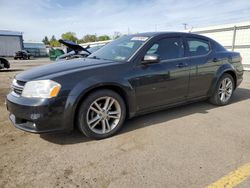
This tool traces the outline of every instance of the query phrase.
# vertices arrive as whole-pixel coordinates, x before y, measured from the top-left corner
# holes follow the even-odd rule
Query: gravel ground
[[[250,107],[250,72],[245,72],[244,81],[237,90],[230,105],[222,107],[217,107],[205,102],[200,102],[146,115],[127,121],[122,130],[118,135],[107,139],[98,141],[90,140],[83,136],[77,131],[69,133],[40,135],[23,132],[13,127],[8,118],[8,114],[4,104],[5,96],[8,92],[10,83],[14,75],[23,70],[40,65],[50,63],[46,58],[27,61],[11,61],[11,70],[0,70],[0,187],[103,187],[176,187],[181,188],[186,187],[195,188],[207,186],[240,166],[250,162]],[[246,180],[239,187],[250,187],[250,180]]]

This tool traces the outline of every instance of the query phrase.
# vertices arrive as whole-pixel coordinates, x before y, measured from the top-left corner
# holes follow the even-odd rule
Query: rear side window
[[[210,50],[209,42],[205,40],[192,38],[188,38],[186,39],[187,43],[186,55],[189,56],[198,56],[207,54]]]
[[[162,39],[153,44],[148,50],[146,54],[155,54],[159,55],[161,61],[162,60],[168,60],[175,59],[183,57],[183,47],[181,38],[166,38]]]

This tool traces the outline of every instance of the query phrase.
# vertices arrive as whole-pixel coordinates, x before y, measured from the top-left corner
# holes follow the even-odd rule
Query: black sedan
[[[30,59],[32,55],[31,56],[31,52],[30,54],[29,52],[25,50],[20,50],[22,51],[17,51],[14,56],[14,58],[15,60],[20,59],[24,59],[25,60]]]
[[[5,69],[3,68],[9,69],[10,68],[10,64],[7,59],[0,57],[0,69]]]
[[[228,104],[235,89],[241,83],[243,76],[242,58],[238,52],[230,52],[215,41],[206,37],[188,33],[165,32],[163,33],[147,33],[125,36],[110,43],[90,55],[86,58],[72,59],[71,63],[63,62],[38,67],[18,74],[12,82],[12,92],[7,95],[7,108],[10,113],[10,119],[17,128],[34,133],[43,133],[72,130],[76,125],[82,133],[91,138],[100,139],[114,135],[122,126],[125,119],[174,106],[201,100],[207,100],[216,105],[224,105]]]

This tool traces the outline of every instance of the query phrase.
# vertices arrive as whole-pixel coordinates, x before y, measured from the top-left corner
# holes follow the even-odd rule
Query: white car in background
[[[91,47],[90,46],[84,47],[69,40],[65,40],[61,39],[58,41],[62,44],[63,44],[68,47],[71,51],[60,56],[56,58],[56,61],[63,60],[65,60],[77,58],[83,58],[88,56],[94,52],[98,50],[106,44],[102,44]]]

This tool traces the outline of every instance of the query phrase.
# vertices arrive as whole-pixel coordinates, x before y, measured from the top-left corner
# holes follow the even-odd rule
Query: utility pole
[[[186,23],[181,24],[184,26],[184,30],[188,30],[187,29],[188,24]]]

